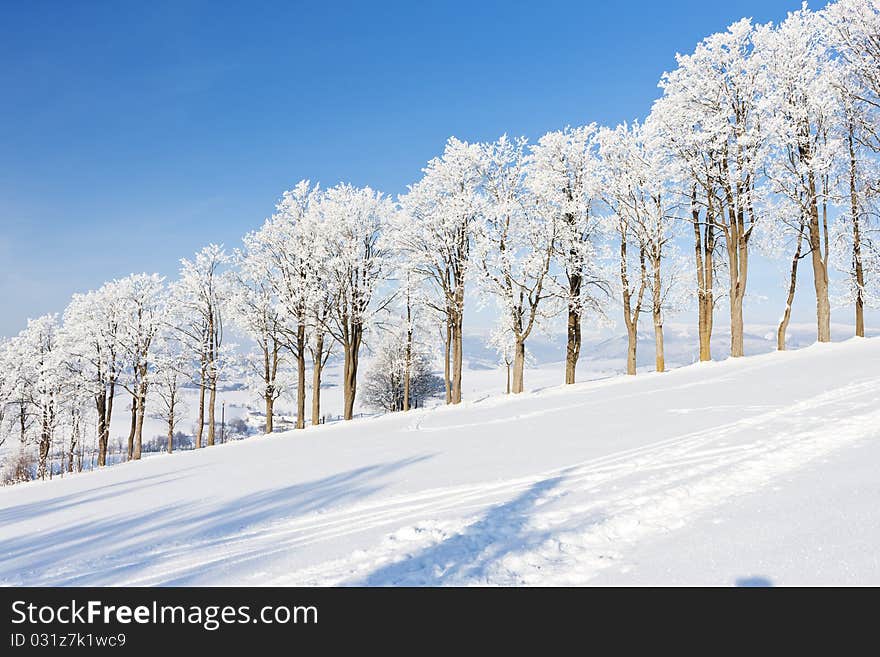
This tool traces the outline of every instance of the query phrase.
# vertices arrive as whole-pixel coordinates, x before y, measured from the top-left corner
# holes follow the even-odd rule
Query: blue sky
[[[16,333],[30,316],[63,309],[70,295],[135,270],[174,275],[178,260],[211,241],[233,245],[271,213],[276,197],[302,177],[330,184],[343,180],[400,194],[451,134],[469,140],[493,138],[505,132],[536,138],[548,130],[593,121],[609,124],[644,116],[656,94],[660,74],[673,66],[675,51],[690,51],[700,38],[743,16],[776,21],[800,3],[762,0],[712,2],[510,2],[216,3],[178,2],[4,2],[0,7],[0,295],[0,335]],[[782,303],[775,267],[757,268],[753,291],[779,297],[779,304],[762,304],[775,319]]]

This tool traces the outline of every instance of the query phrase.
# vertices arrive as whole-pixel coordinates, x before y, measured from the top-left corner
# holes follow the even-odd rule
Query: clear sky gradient
[[[657,95],[660,73],[674,66],[675,51],[689,52],[700,38],[744,16],[777,21],[800,4],[797,0],[574,2],[502,2],[222,3],[177,1],[171,2],[2,2],[0,17],[0,336],[18,332],[30,316],[63,309],[71,295],[136,270],[175,275],[178,261],[212,240],[231,247],[269,215],[280,192],[304,177],[330,185],[344,180],[398,194],[419,177],[424,162],[440,152],[450,134],[469,140],[491,139],[505,132],[536,138],[548,130],[594,121],[609,124],[644,116]],[[782,301],[777,269],[757,266],[753,290],[780,300],[764,305],[775,319]]]

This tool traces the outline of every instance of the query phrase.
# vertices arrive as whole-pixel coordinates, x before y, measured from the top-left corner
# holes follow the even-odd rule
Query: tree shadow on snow
[[[204,581],[205,574],[229,572],[229,565],[267,559],[266,550],[202,562],[197,559],[190,565],[181,566],[179,562],[163,573],[162,562],[191,552],[234,542],[243,533],[257,539],[275,523],[364,498],[382,489],[384,476],[434,456],[423,455],[358,468],[319,479],[206,504],[186,504],[157,499],[151,507],[128,513],[123,512],[90,521],[86,517],[57,529],[32,532],[0,541],[0,582],[39,585],[114,585],[142,576],[155,583],[183,585],[193,580]],[[11,517],[21,517],[22,513],[40,514],[31,504],[23,504],[4,510]],[[91,496],[80,497],[72,506],[86,502],[96,506],[114,504],[113,496],[110,492],[104,500],[96,500]],[[272,552],[284,552],[286,542],[295,543],[295,534],[287,537],[279,536],[273,543]]]
[[[453,536],[404,559],[382,567],[355,584],[369,586],[434,586],[465,583],[488,583],[492,567],[507,555],[523,551],[541,544],[553,534],[552,530],[538,531],[528,529],[530,513],[545,494],[559,485],[564,478],[560,476],[538,482],[515,498],[491,509],[479,520]]]

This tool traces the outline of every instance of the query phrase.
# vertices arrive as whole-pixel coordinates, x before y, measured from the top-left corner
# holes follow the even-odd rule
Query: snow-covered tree
[[[249,266],[253,272],[252,276],[264,282],[278,304],[276,315],[278,335],[295,360],[296,370],[297,429],[305,427],[306,355],[310,345],[308,331],[316,315],[316,308],[326,297],[327,285],[319,242],[327,237],[315,231],[313,226],[317,220],[317,206],[324,194],[317,186],[312,186],[309,181],[303,180],[290,190],[286,191],[276,206],[276,211],[260,229],[246,238],[245,245]],[[319,386],[315,394],[321,394]]]
[[[368,406],[389,412],[402,411],[423,405],[427,399],[442,392],[444,387],[439,377],[432,372],[430,352],[421,341],[411,341],[407,325],[404,323],[395,325],[379,332],[373,358],[364,381],[364,401]]]
[[[836,90],[842,106],[845,153],[845,172],[839,179],[839,204],[848,210],[839,217],[832,231],[836,237],[832,241],[832,258],[846,275],[845,290],[841,300],[855,307],[855,335],[864,337],[865,328],[865,308],[870,305],[871,288],[878,286],[871,235],[876,228],[876,202],[880,195],[880,174],[877,156],[880,150],[880,57],[880,1],[841,0],[831,4],[819,13],[819,28],[836,56],[838,67]],[[834,252],[834,245],[849,252],[846,256]]]
[[[112,413],[118,385],[125,368],[123,341],[124,329],[124,301],[116,282],[105,283],[99,290],[74,295],[63,316],[63,334],[64,350],[68,354],[69,364],[86,383],[95,401],[97,417],[98,466],[106,465]]]
[[[556,291],[564,301],[567,309],[567,337],[565,383],[570,384],[575,382],[577,362],[580,356],[582,325],[585,312],[592,311],[601,314],[609,292],[608,275],[601,265],[601,224],[595,212],[601,182],[595,137],[598,129],[595,124],[547,133],[531,148],[526,176],[526,185],[536,198],[535,202],[544,212],[551,213],[551,220],[556,223],[555,257],[560,266],[562,279]]]
[[[29,321],[26,329],[19,334],[18,351],[17,357],[21,359],[25,402],[31,409],[38,432],[38,467],[36,476],[44,480],[50,473],[49,455],[55,438],[55,432],[59,417],[60,396],[63,383],[63,353],[59,343],[58,334],[59,328],[56,314],[49,314]]]
[[[395,242],[404,257],[411,261],[410,270],[425,281],[434,294],[427,302],[439,315],[444,327],[444,375],[447,403],[460,403],[463,354],[463,319],[465,299],[465,287],[471,262],[471,250],[473,230],[480,211],[480,199],[477,193],[480,182],[479,166],[481,146],[450,138],[442,155],[431,160],[423,170],[424,176],[399,200],[403,213],[402,230],[397,231]]]
[[[174,326],[198,363],[196,376],[192,377],[199,387],[198,418],[196,428],[196,447],[201,448],[205,417],[205,395],[208,394],[207,415],[208,434],[207,445],[212,447],[215,442],[215,415],[217,386],[219,378],[231,355],[230,346],[223,344],[224,330],[224,306],[228,297],[229,275],[226,267],[230,259],[220,245],[210,244],[198,252],[192,260],[182,259],[179,279],[170,286],[169,312]]]
[[[835,168],[840,162],[842,140],[838,129],[843,120],[840,100],[835,88],[840,72],[822,31],[818,15],[804,8],[790,14],[778,27],[768,25],[759,27],[754,34],[755,58],[759,62],[758,83],[762,91],[760,119],[764,129],[769,136],[770,150],[765,169],[771,193],[784,196],[799,209],[806,227],[806,236],[812,267],[817,309],[817,329],[819,342],[830,342],[829,258],[829,205],[832,199]]]
[[[157,274],[131,274],[114,282],[122,306],[120,342],[126,367],[125,374],[120,381],[130,394],[132,419],[128,442],[128,459],[137,460],[141,458],[143,439],[143,429],[154,345],[155,337],[166,322],[165,314],[167,302],[163,278]]]
[[[389,249],[381,238],[383,229],[395,212],[394,204],[388,197],[367,187],[357,188],[347,184],[340,184],[325,191],[315,209],[317,225],[315,233],[317,239],[314,248],[324,273],[321,278],[325,280],[331,296],[330,315],[325,328],[340,345],[343,352],[343,381],[344,403],[343,416],[347,420],[352,418],[356,394],[359,357],[364,335],[374,321],[376,314],[388,305],[390,298],[382,293],[382,286],[392,265]]]
[[[152,377],[151,391],[156,399],[154,416],[164,421],[167,428],[167,453],[172,453],[175,432],[180,422],[186,418],[187,407],[182,397],[183,386],[192,379],[192,353],[181,339],[181,334],[174,328],[167,326],[156,337],[155,353],[153,357],[155,371]]]
[[[286,331],[284,310],[279,302],[275,288],[270,280],[271,268],[267,267],[259,238],[252,232],[244,237],[244,249],[236,254],[235,258],[237,266],[230,292],[229,308],[231,321],[256,345],[245,357],[250,386],[265,404],[265,433],[273,433],[274,404],[284,391],[283,375],[285,358]]]
[[[512,392],[521,393],[524,388],[525,345],[527,339],[540,321],[558,314],[550,278],[550,269],[556,248],[556,236],[560,225],[556,205],[532,193],[525,184],[527,163],[525,139],[512,140],[504,136],[494,142],[482,145],[481,163],[482,181],[481,186],[485,199],[481,214],[481,221],[475,230],[474,257],[480,268],[480,286],[493,296],[515,339]]]
[[[711,325],[713,264],[710,260],[717,239],[723,240],[727,257],[728,291],[731,331],[731,356],[743,356],[743,303],[746,292],[751,238],[760,218],[757,194],[765,140],[758,107],[763,91],[758,78],[760,65],[753,56],[754,27],[748,19],[743,19],[701,41],[691,55],[677,55],[677,68],[663,76],[664,104],[661,123],[667,135],[666,141],[683,161],[682,168],[691,177],[692,213],[696,212],[695,229],[706,228],[695,247],[699,250],[697,278],[702,297],[701,354],[706,359]]]
[[[603,201],[612,214],[608,219],[616,231],[620,249],[620,288],[628,339],[627,374],[636,374],[636,349],[638,333],[638,321],[641,311],[647,308],[651,312],[655,337],[655,365],[658,372],[665,371],[663,331],[664,311],[680,307],[681,270],[673,243],[677,226],[676,201],[665,180],[663,156],[656,144],[656,134],[652,125],[635,122],[631,125],[621,125],[614,129],[602,129],[598,135],[603,175]],[[638,255],[638,274],[631,279],[633,263],[631,248],[635,248]],[[650,302],[643,306],[646,292]]]
[[[845,68],[848,80],[844,88],[858,110],[850,118],[856,119],[856,133],[861,143],[876,152],[880,151],[880,63],[880,0],[838,0],[819,12],[820,27],[826,34],[825,38],[834,51],[840,65]],[[880,181],[874,181],[875,188]]]

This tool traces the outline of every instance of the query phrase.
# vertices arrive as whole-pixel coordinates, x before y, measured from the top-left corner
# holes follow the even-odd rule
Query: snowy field
[[[583,369],[598,380],[559,387],[560,365],[536,366],[526,373],[528,392],[514,399],[496,394],[503,384],[497,370],[467,370],[468,400],[457,408],[431,408],[255,438],[202,450],[163,455],[49,482],[34,482],[0,489],[0,582],[9,585],[302,585],[863,584],[880,584],[880,349],[880,339],[868,338],[691,366],[684,351],[674,372],[626,377],[604,375],[597,344]]]

